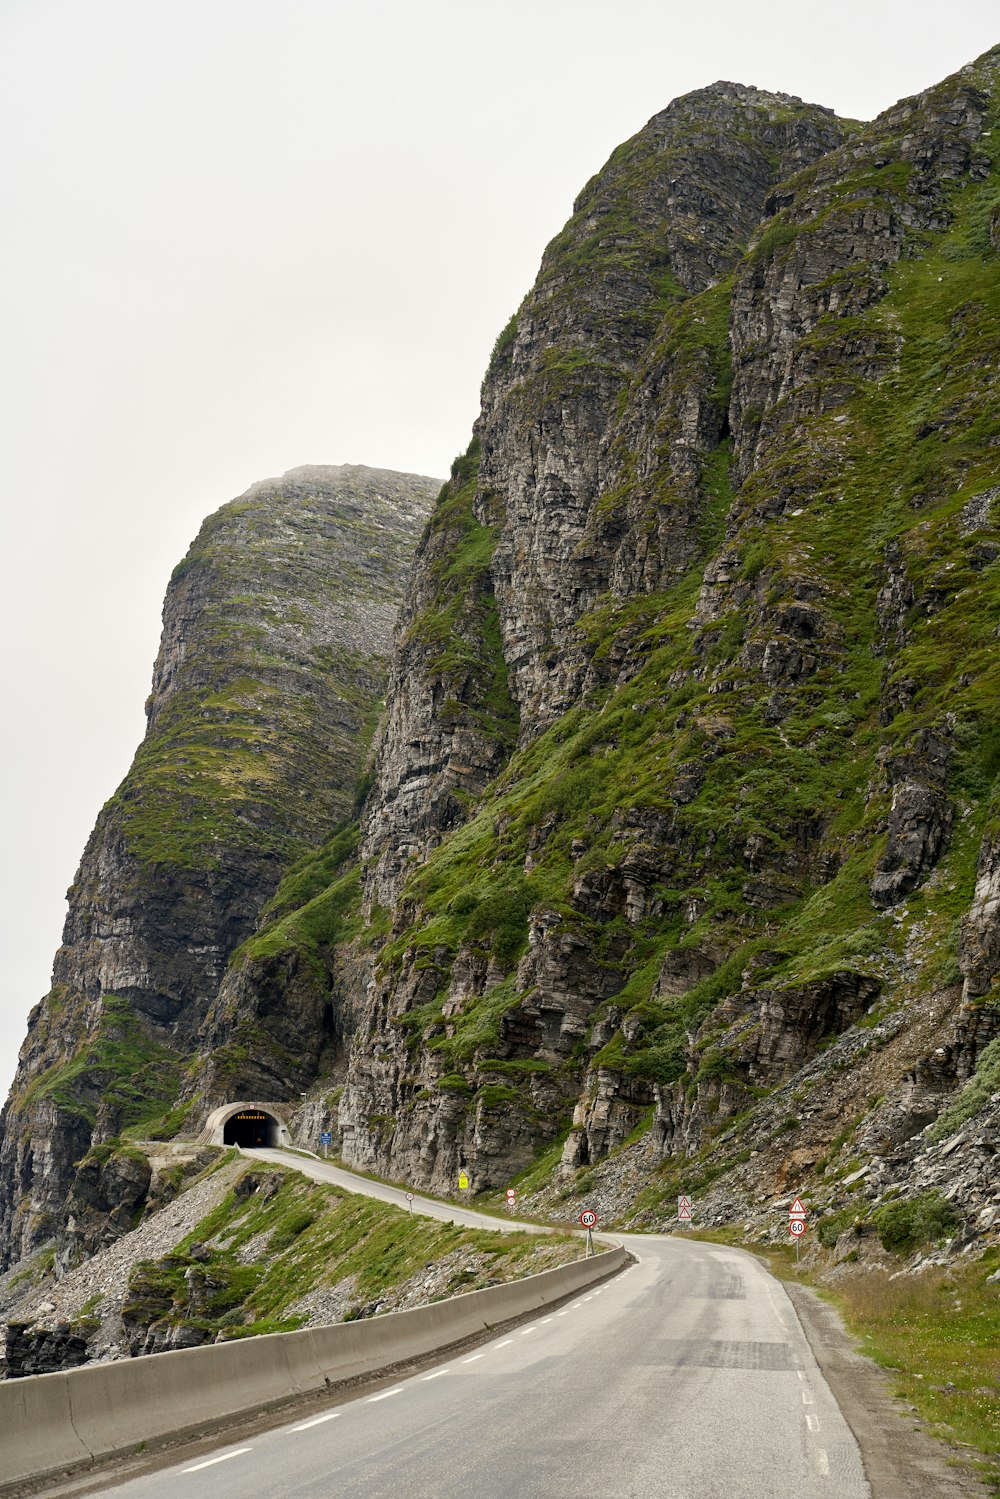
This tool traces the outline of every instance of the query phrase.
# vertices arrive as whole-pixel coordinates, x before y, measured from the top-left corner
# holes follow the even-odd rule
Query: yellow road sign
[[[469,1186],[469,1179],[465,1171],[459,1172],[458,1183],[460,1190],[467,1190]]]

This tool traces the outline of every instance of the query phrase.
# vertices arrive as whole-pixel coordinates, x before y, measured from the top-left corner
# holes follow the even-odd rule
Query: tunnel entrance
[[[223,1144],[236,1144],[246,1148],[278,1146],[279,1140],[279,1123],[274,1116],[256,1107],[250,1107],[241,1110],[230,1117],[225,1123],[223,1137]]]

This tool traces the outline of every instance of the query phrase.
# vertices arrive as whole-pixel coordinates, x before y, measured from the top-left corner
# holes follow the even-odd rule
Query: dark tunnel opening
[[[273,1147],[279,1143],[279,1125],[274,1116],[258,1108],[246,1108],[231,1116],[224,1126],[223,1144],[236,1144],[246,1148],[263,1147]]]

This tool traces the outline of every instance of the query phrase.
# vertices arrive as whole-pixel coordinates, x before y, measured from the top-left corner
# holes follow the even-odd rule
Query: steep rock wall
[[[997,768],[989,725],[995,544],[996,347],[998,267],[991,235],[999,57],[994,53],[862,128],[790,100],[722,84],[678,102],[611,158],[547,253],[537,284],[498,341],[484,387],[474,505],[518,727],[517,745],[478,743],[467,794],[441,754],[427,755],[407,807],[408,736],[435,745],[447,720],[432,672],[398,690],[364,822],[361,877],[371,908],[391,907],[349,951],[344,992],[354,1037],[339,1112],[346,1156],[372,1168],[448,1191],[463,1165],[485,1186],[511,1179],[550,1145],[568,1172],[595,1165],[651,1124],[654,1155],[698,1154],[724,1135],[739,1149],[742,1116],[773,1118],[768,1099],[815,1075],[824,1050],[876,1023],[883,1005],[914,1040],[895,1085],[909,1091],[925,1013],[975,1039],[964,1076],[993,1032],[956,1009],[952,969],[963,911],[962,960],[978,997],[988,992],[994,952],[991,843],[984,841],[975,906],[975,857]],[[448,570],[438,562],[438,610],[448,605]],[[408,649],[421,648],[417,610]],[[427,589],[419,562],[412,597]]]

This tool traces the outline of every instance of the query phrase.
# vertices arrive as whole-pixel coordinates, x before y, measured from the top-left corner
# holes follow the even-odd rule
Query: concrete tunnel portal
[[[291,1103],[253,1100],[235,1100],[217,1107],[209,1114],[199,1137],[200,1143],[219,1147],[237,1145],[244,1148],[285,1147],[291,1144],[291,1135],[286,1121],[293,1111]]]
[[[261,1108],[249,1107],[232,1114],[224,1125],[222,1143],[226,1145],[238,1145],[245,1148],[264,1147],[276,1147],[280,1142],[280,1123],[274,1116]]]

